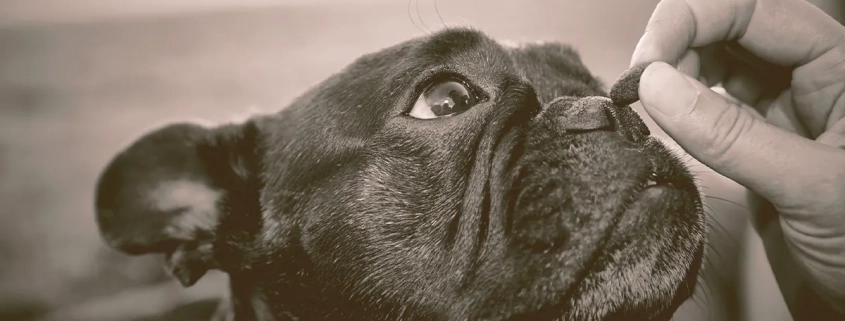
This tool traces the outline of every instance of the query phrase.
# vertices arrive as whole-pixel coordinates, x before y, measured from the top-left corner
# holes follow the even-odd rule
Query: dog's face
[[[247,319],[360,320],[590,320],[667,319],[693,289],[702,254],[705,226],[698,192],[688,170],[656,140],[631,108],[614,106],[575,52],[560,43],[507,48],[473,30],[454,29],[406,42],[363,57],[307,93],[278,114],[258,116],[244,123],[211,128],[178,123],[147,134],[117,156],[103,173],[98,187],[97,218],[107,243],[130,254],[164,253],[174,275],[188,286],[209,269],[219,269],[231,275],[235,314]]]

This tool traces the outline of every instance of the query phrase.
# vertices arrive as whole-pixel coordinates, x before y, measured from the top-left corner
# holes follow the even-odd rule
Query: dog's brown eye
[[[467,110],[477,103],[476,98],[468,88],[463,84],[459,82],[450,80],[444,82],[436,83],[420,95],[409,114],[412,117],[422,119],[430,119],[458,114]]]

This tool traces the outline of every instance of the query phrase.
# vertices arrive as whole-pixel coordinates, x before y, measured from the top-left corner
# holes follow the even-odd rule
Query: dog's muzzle
[[[629,205],[634,196],[641,191],[653,172],[652,161],[639,149],[649,133],[637,114],[631,108],[615,106],[609,98],[592,96],[588,97],[560,97],[548,103],[535,120],[536,124],[528,131],[526,149],[517,166],[518,175],[512,190],[514,241],[521,247],[536,251],[545,252],[560,247],[579,246],[571,241],[575,238],[578,242],[595,243],[589,240],[610,230],[608,223]]]

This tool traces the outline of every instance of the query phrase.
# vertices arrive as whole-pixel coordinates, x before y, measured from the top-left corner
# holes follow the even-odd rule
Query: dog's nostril
[[[556,118],[567,132],[578,132],[602,130],[613,131],[615,125],[608,109],[613,107],[612,101],[605,97],[594,96],[581,98],[576,100],[563,98],[559,98],[551,102],[548,108],[561,108],[565,111]]]

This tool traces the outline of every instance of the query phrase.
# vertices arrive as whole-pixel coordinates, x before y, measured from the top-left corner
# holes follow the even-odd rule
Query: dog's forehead
[[[492,58],[506,58],[508,63],[517,69],[523,70],[527,67],[539,68],[554,68],[556,64],[564,64],[581,65],[579,54],[569,46],[557,41],[540,41],[518,42],[506,40],[497,40],[479,30],[458,28],[444,30],[421,40],[417,47],[419,56],[439,59],[443,62],[452,62],[473,64],[481,62],[484,68],[497,67],[490,64]],[[530,58],[528,59],[512,59],[514,58]]]
[[[482,32],[471,29],[446,30],[433,36],[420,46],[422,53],[427,56],[440,57],[454,64],[463,65],[474,69],[470,73],[475,72],[501,75],[515,76],[532,85],[543,101],[550,101],[561,95],[585,96],[592,95],[605,95],[602,84],[588,69],[583,63],[579,54],[567,44],[557,41],[543,41],[517,42],[493,39]]]
[[[403,60],[415,66],[426,66],[422,69],[442,69],[461,74],[474,81],[481,82],[481,87],[485,81],[490,86],[494,86],[498,79],[509,76],[515,73],[508,50],[492,38],[480,31],[472,29],[453,28],[439,32],[424,38],[414,48],[408,60]]]
[[[515,44],[510,42],[505,44],[512,61],[514,67],[522,78],[531,85],[537,93],[542,103],[549,102],[560,96],[605,96],[604,85],[587,67],[583,62],[578,52],[565,43],[548,41]]]
[[[425,38],[419,46],[419,51],[423,56],[442,58],[458,58],[463,54],[473,55],[482,52],[507,56],[501,45],[492,38],[480,31],[474,29],[464,28],[457,28],[442,31]]]

